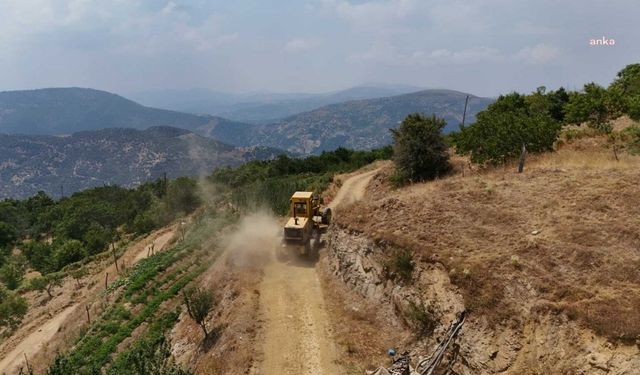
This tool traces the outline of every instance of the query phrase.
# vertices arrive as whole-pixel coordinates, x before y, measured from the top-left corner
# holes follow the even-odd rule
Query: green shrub
[[[113,231],[104,228],[96,223],[92,223],[88,229],[83,236],[83,241],[88,254],[93,255],[101,252],[105,250],[105,249],[114,237]]]
[[[152,215],[148,212],[141,212],[135,217],[133,224],[133,231],[137,234],[145,234],[151,232],[156,227],[156,223]]]
[[[56,247],[56,248],[53,254],[53,264],[55,264],[55,269],[58,270],[62,269],[66,265],[79,261],[83,259],[88,255],[81,241],[75,240],[68,240],[63,242],[60,246]]]
[[[25,267],[26,259],[22,256],[11,256],[0,268],[0,281],[2,281],[8,289],[13,290],[17,289],[20,285],[23,279],[25,271]]]
[[[33,268],[43,274],[50,272],[55,268],[52,258],[53,250],[53,246],[43,241],[31,241],[23,244],[22,249],[23,253]]]
[[[4,248],[13,245],[17,238],[18,234],[16,228],[12,225],[3,221],[0,221],[0,247]]]
[[[411,114],[405,118],[398,128],[391,130],[394,141],[393,157],[398,173],[402,179],[413,181],[421,181],[435,178],[446,173],[450,168],[449,162],[448,147],[444,139],[442,131],[446,123],[443,119],[437,118],[434,114],[430,117],[425,117],[419,114]]]
[[[640,125],[635,125],[627,128],[623,130],[620,134],[620,136],[626,144],[627,151],[632,154],[640,155]]]
[[[18,326],[27,311],[28,307],[26,300],[13,292],[7,291],[0,285],[0,328],[7,327],[13,329]]]
[[[640,95],[636,95],[628,98],[627,103],[627,113],[631,119],[635,120],[636,121],[640,121]]]
[[[385,263],[387,276],[388,278],[399,277],[403,282],[408,282],[412,280],[413,273],[415,266],[413,260],[412,253],[408,250],[395,250],[391,256]]]
[[[425,306],[424,302],[416,303],[410,300],[407,312],[406,313],[406,317],[417,339],[432,335],[439,323],[438,315],[435,310],[431,305]]]
[[[214,296],[211,290],[194,287],[191,287],[183,292],[184,301],[189,315],[202,329],[206,339],[209,335],[206,325],[206,318],[215,306],[215,301]]]

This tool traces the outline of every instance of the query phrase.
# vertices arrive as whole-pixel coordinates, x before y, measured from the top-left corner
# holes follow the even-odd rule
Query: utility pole
[[[465,124],[467,108],[469,99],[469,95],[467,95],[465,101],[464,111],[463,113],[462,126],[466,125]]]
[[[61,196],[60,195],[61,199],[64,198],[64,191],[62,183],[60,186]]]
[[[167,184],[167,177],[166,170],[163,174],[163,181],[164,193],[166,197],[168,185]]]

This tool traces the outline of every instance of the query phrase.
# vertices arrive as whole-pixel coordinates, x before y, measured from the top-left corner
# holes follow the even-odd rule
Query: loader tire
[[[331,222],[332,216],[332,212],[330,208],[328,207],[327,207],[322,210],[321,218],[322,216],[322,224],[329,225]]]

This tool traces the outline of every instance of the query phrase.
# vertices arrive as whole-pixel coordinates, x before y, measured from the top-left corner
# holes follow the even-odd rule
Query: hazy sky
[[[202,87],[215,90],[240,92],[261,90],[318,92],[344,88],[366,82],[399,83],[464,90],[479,95],[494,95],[512,90],[529,91],[540,85],[554,88],[560,85],[577,88],[589,80],[609,84],[617,71],[629,63],[640,62],[640,0],[379,0],[375,1],[319,0],[172,0],[0,0],[0,90],[63,86],[93,87],[118,92],[129,92],[149,89]],[[615,46],[589,46],[589,40],[603,37],[615,39]]]

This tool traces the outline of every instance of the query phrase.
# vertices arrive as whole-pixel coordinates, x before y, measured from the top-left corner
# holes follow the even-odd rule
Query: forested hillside
[[[210,174],[215,167],[237,165],[249,160],[271,158],[283,152],[260,147],[240,149],[181,129],[167,127],[154,127],[146,130],[125,129],[115,128],[75,133],[69,136],[0,135],[0,197],[27,197],[41,190],[53,196],[58,197],[91,187],[114,184],[131,187],[167,175],[169,179],[181,176],[194,176]]]
[[[247,145],[259,145],[279,148],[293,152],[307,154],[343,147],[362,150],[380,147],[391,143],[391,134],[388,130],[398,126],[399,122],[412,113],[434,114],[446,121],[446,132],[456,129],[462,121],[465,102],[467,94],[449,90],[425,90],[419,92],[383,98],[351,101],[330,105],[311,111],[292,116],[275,123],[243,128],[243,134],[240,138]],[[466,124],[475,121],[475,114],[485,108],[493,100],[470,95]],[[222,133],[213,132],[212,136],[229,143],[238,140],[228,138]]]

